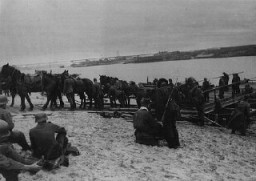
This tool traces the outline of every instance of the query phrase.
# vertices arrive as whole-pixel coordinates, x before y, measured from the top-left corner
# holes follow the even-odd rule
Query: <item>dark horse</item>
[[[133,81],[130,81],[129,85],[128,94],[129,92],[129,97],[133,95],[135,97],[138,108],[142,107],[141,106],[141,102],[142,98],[149,98],[150,96],[154,91],[154,87],[144,87],[143,85],[139,86]],[[130,99],[128,99],[128,107],[130,104]]]
[[[26,105],[25,104],[25,99],[26,99],[30,106],[30,110],[33,110],[33,106],[34,107],[30,99],[29,94],[29,93],[34,92],[41,92],[42,90],[40,77],[31,76],[29,75],[24,75],[26,74],[20,72],[19,70],[14,67],[13,67],[8,64],[7,64],[3,66],[1,72],[1,79],[7,82],[7,84],[9,84],[10,91],[12,96],[12,101],[11,106],[13,106],[14,102],[14,98],[16,94],[20,94],[19,95],[21,99],[21,109],[22,111],[25,110]]]
[[[70,109],[73,110],[76,108],[75,95],[75,93],[78,94],[81,100],[80,107],[81,109],[85,104],[86,98],[84,93],[83,86],[83,81],[79,79],[73,77],[69,75],[68,70],[65,70],[61,75],[61,80],[63,87],[63,92],[66,96],[70,104]]]
[[[112,107],[116,107],[117,105],[116,100],[118,100],[120,104],[120,107],[125,107],[126,103],[126,95],[124,90],[123,89],[122,85],[123,85],[121,81],[117,78],[104,75],[100,75],[100,83],[103,87],[103,94],[109,97],[110,101],[110,106]]]
[[[57,101],[56,103],[57,98],[59,99],[60,103],[60,108],[62,108],[64,107],[64,103],[62,99],[61,92],[61,76],[57,74],[55,75],[49,74],[44,72],[42,75],[42,83],[43,91],[45,91],[47,96],[47,100],[43,107],[44,111],[48,106],[48,105],[51,100],[51,104],[50,107],[53,108],[53,106],[57,107]]]
[[[101,92],[101,89],[100,89],[95,85],[93,83],[90,79],[86,78],[73,78],[72,75],[69,75],[68,70],[65,70],[61,75],[62,82],[63,88],[63,94],[64,92],[67,96],[69,100],[72,109],[73,108],[77,107],[75,105],[74,94],[78,94],[81,100],[80,107],[81,108],[85,109],[86,107],[86,99],[85,94],[86,94],[89,100],[89,108],[92,108],[92,102],[93,98],[95,103],[96,103],[100,102],[101,104],[100,105],[96,104],[95,105],[96,108],[103,108],[103,98],[104,97],[100,96]]]

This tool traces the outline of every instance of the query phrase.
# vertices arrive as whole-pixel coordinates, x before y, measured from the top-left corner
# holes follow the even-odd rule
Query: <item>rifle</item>
[[[172,88],[172,90],[169,96],[166,104],[165,105],[165,109],[161,119],[161,122],[163,122],[165,117],[166,112],[169,104],[172,100],[172,96],[174,88]]]
[[[240,74],[244,73],[244,71],[240,72],[234,73],[227,74],[227,75]],[[221,77],[223,76],[217,76],[219,77],[214,77],[211,79],[216,79]]]

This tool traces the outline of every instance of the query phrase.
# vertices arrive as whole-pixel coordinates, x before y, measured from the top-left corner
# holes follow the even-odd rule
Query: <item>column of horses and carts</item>
[[[122,117],[127,120],[131,120],[134,113],[140,106],[140,102],[142,98],[147,98],[151,100],[151,111],[157,117],[163,113],[170,98],[176,101],[180,108],[180,112],[179,121],[186,121],[195,122],[199,119],[197,110],[191,96],[191,92],[194,87],[200,88],[201,92],[195,96],[204,97],[204,120],[211,125],[222,127],[227,127],[231,112],[234,110],[236,104],[240,101],[245,99],[251,104],[250,116],[254,116],[256,112],[256,78],[247,78],[243,80],[229,81],[224,78],[230,75],[237,76],[244,72],[226,74],[212,79],[219,79],[219,85],[214,85],[210,84],[205,88],[202,81],[209,81],[205,78],[204,80],[196,80],[192,77],[189,77],[182,82],[173,83],[170,79],[162,78],[153,80],[153,82],[140,83],[138,84],[133,81],[126,81],[113,77],[105,75],[99,75],[98,79],[99,81],[81,77],[77,74],[69,74],[67,70],[59,74],[53,74],[46,71],[35,71],[35,75],[22,73],[17,67],[7,64],[2,67],[0,76],[1,82],[1,92],[7,94],[9,90],[12,100],[10,106],[14,105],[15,96],[19,95],[21,101],[20,110],[25,111],[26,109],[33,110],[35,106],[40,109],[44,110],[48,109],[53,110],[59,109],[68,110],[85,110],[91,113],[95,113],[107,118],[115,117],[118,118]],[[46,102],[42,105],[34,105],[29,96],[35,92],[39,92],[41,96],[46,97]],[[29,107],[30,108],[26,108],[26,100]]]

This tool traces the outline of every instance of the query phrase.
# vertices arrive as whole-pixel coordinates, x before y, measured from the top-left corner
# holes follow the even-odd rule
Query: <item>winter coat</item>
[[[46,159],[51,148],[56,146],[58,144],[57,140],[56,142],[55,133],[61,133],[66,134],[66,132],[65,128],[59,126],[50,122],[46,122],[48,123],[41,123],[39,124],[35,127],[30,130],[29,134],[31,143],[31,147],[33,152],[33,155],[38,158],[41,158],[43,155]]]

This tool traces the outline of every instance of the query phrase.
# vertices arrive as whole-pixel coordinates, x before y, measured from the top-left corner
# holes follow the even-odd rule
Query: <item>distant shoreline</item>
[[[217,48],[213,48],[200,50],[188,51],[181,51],[167,52],[167,51],[155,53],[156,54],[146,55],[141,55],[121,56],[108,58],[100,59],[96,61],[91,61],[87,59],[79,61],[74,62],[75,61],[70,61],[73,62],[70,67],[84,67],[104,65],[118,64],[123,63],[121,64],[140,63],[149,63],[154,62],[173,61],[186,60],[197,59],[220,58],[240,57],[249,56],[256,56],[256,45],[245,45],[243,46],[225,47]]]

